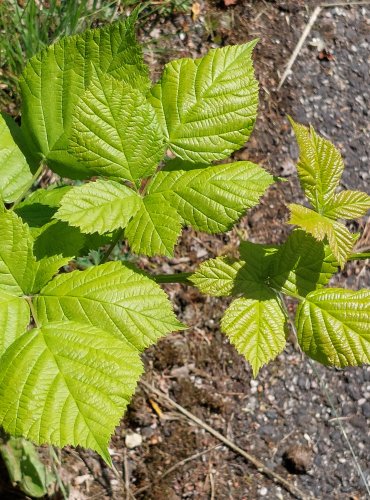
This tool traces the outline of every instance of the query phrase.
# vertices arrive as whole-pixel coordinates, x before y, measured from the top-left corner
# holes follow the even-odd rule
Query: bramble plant
[[[160,81],[152,87],[134,32],[135,13],[124,22],[63,39],[29,60],[20,81],[23,105],[21,128],[5,116],[0,121],[0,191],[3,202],[0,217],[0,423],[7,433],[41,443],[81,445],[97,451],[110,464],[108,441],[124,412],[143,370],[139,353],[171,331],[186,328],[176,318],[160,283],[183,282],[197,286],[205,294],[236,297],[223,317],[221,327],[240,353],[251,363],[255,377],[262,366],[282,352],[286,342],[287,317],[283,295],[297,299],[296,325],[300,346],[307,355],[327,365],[342,367],[370,362],[370,290],[355,291],[325,287],[333,274],[349,260],[356,238],[339,219],[359,217],[370,208],[370,196],[359,191],[336,192],[344,168],[341,156],[331,143],[317,135],[313,129],[291,122],[301,149],[297,172],[311,208],[290,204],[291,224],[298,226],[281,246],[261,245],[245,241],[240,244],[240,260],[222,257],[203,262],[195,273],[150,276],[131,265],[107,260],[116,243],[124,238],[136,254],[171,256],[184,224],[209,233],[221,233],[232,228],[249,207],[254,207],[275,178],[262,168],[248,161],[215,164],[243,146],[250,136],[256,118],[259,86],[254,78],[251,55],[257,41],[212,50],[199,60],[181,59],[167,63]],[[58,274],[71,260],[109,243],[109,247],[100,265]],[[30,191],[46,165],[62,177],[87,181],[76,186],[64,185]]]

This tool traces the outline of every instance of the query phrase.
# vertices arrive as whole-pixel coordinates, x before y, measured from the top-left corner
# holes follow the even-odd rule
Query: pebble
[[[139,434],[135,432],[128,432],[125,437],[125,444],[127,448],[132,449],[137,447],[141,445],[143,440],[141,434]]]

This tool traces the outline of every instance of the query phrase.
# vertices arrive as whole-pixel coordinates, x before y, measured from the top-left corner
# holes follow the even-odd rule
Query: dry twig
[[[197,424],[225,444],[231,449],[245,458],[249,462],[255,466],[258,471],[282,486],[296,498],[304,500],[312,499],[313,498],[307,495],[287,480],[264,465],[260,460],[239,447],[233,442],[227,438],[197,417],[150,384],[142,380],[140,384],[147,389],[159,397],[169,405],[175,408],[189,419]]]

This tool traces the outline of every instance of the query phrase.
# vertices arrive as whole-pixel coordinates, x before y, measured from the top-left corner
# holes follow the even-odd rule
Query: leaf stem
[[[41,163],[37,170],[21,194],[16,200],[13,204],[10,210],[14,210],[14,209],[24,198],[32,187],[33,185],[42,173],[42,172],[44,168],[44,162],[41,162]]]
[[[25,296],[25,298],[29,305],[32,317],[33,317],[36,327],[39,328],[40,326],[37,316],[36,311],[33,304],[31,296]]]
[[[350,254],[347,258],[348,261],[357,260],[363,260],[370,259],[370,252],[361,252],[359,253],[354,253]]]
[[[168,283],[183,283],[188,285],[192,285],[191,281],[189,280],[190,276],[195,273],[187,272],[183,273],[167,274],[162,274],[151,276],[154,281],[159,284]]]
[[[113,240],[111,244],[103,256],[100,261],[100,264],[106,263],[108,259],[115,247],[122,238],[123,240],[124,230],[121,231],[119,231],[116,236]]]

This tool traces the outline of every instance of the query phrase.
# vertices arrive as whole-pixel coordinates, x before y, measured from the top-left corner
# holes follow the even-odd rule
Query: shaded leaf
[[[352,248],[358,237],[358,235],[352,233],[342,224],[302,206],[290,203],[289,208],[291,212],[291,217],[288,223],[298,225],[313,236],[319,241],[323,241],[327,238],[329,246],[335,258],[343,269]]]

